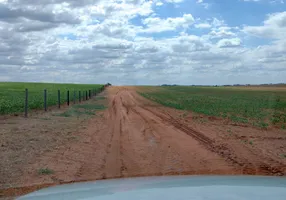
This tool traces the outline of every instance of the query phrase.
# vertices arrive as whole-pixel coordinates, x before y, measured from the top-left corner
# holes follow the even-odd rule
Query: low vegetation
[[[88,104],[83,104],[73,105],[66,111],[62,113],[58,114],[56,114],[57,116],[66,117],[73,117],[88,116],[92,116],[96,114],[96,111],[102,110],[106,108],[104,105],[97,103],[99,102],[96,102],[101,100],[99,98],[95,98],[97,99]]]
[[[166,106],[172,107],[177,109],[188,110],[210,116],[214,116],[230,120],[236,123],[252,124],[257,127],[266,128],[270,125],[285,129],[286,119],[286,90],[277,90],[269,88],[267,90],[259,89],[247,89],[232,87],[203,87],[181,86],[164,86],[162,87],[142,87],[139,93],[143,96]]]
[[[44,97],[44,89],[47,89],[47,105],[49,106],[56,105],[58,101],[58,90],[60,90],[61,98],[62,105],[67,99],[67,91],[70,90],[70,101],[73,101],[74,97],[74,90],[75,92],[75,97],[78,102],[79,96],[79,91],[81,91],[81,97],[84,91],[93,90],[99,91],[103,85],[85,84],[60,84],[38,83],[16,83],[0,82],[0,115],[2,114],[19,113],[24,112],[25,90],[27,88],[29,92],[28,93],[29,109],[40,109],[44,107],[43,101]]]
[[[42,168],[38,170],[38,174],[41,175],[49,175],[54,173],[54,171],[48,168]]]

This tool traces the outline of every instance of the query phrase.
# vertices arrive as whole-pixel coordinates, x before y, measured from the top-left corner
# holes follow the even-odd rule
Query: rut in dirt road
[[[270,159],[266,163],[263,159],[257,160],[257,156],[243,150],[248,154],[248,158],[241,156],[226,144],[218,144],[204,134],[199,132],[176,120],[172,116],[165,112],[152,106],[148,106],[150,102],[140,96],[133,90],[129,88],[115,87],[109,89],[111,105],[109,111],[109,117],[112,135],[105,165],[106,167],[105,175],[107,178],[116,177],[139,176],[173,174],[252,174],[283,175],[285,169],[278,163]],[[270,161],[274,166],[268,164]]]

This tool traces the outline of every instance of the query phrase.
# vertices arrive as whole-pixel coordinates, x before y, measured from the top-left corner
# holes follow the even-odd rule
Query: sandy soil
[[[224,123],[211,117],[206,120],[194,119],[191,114],[161,106],[138,95],[133,87],[109,87],[108,92],[108,98],[109,104],[108,109],[104,111],[102,117],[96,117],[88,121],[85,129],[73,134],[77,137],[76,141],[65,143],[38,156],[34,160],[29,162],[21,172],[21,176],[17,180],[11,179],[14,187],[0,190],[3,196],[9,196],[23,194],[45,186],[79,181],[138,176],[200,174],[240,174],[263,175],[276,175],[281,176],[286,175],[286,158],[282,155],[286,155],[286,133],[282,130],[261,130],[250,127],[242,127]],[[39,175],[35,169],[48,168],[54,170],[51,175]],[[16,163],[13,167],[17,167]]]

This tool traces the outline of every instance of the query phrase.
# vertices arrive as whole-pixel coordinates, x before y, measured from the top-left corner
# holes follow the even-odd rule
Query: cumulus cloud
[[[279,12],[281,13],[276,13],[270,14],[268,15],[266,20],[264,21],[262,26],[245,26],[243,30],[244,30],[244,32],[251,34],[258,37],[273,38],[283,38],[285,37],[286,27],[286,12]]]
[[[285,12],[269,14],[261,25],[254,26],[234,27],[229,26],[222,18],[198,16],[198,14],[178,12],[173,16],[159,14],[156,9],[165,9],[166,2],[177,9],[176,5],[188,2],[180,0],[112,0],[108,1],[102,0],[43,0],[39,1],[27,0],[1,0],[0,5],[0,81],[38,81],[61,82],[100,83],[110,82],[117,84],[160,84],[164,83],[193,84],[261,83],[268,76],[267,82],[284,80],[286,75],[286,42],[283,36],[285,32]],[[276,39],[269,44],[251,47],[247,46],[244,42],[244,37],[255,36]],[[206,1],[193,1],[193,6],[201,5]],[[276,77],[272,79],[268,77]]]
[[[211,28],[211,24],[207,23],[202,23],[198,24],[195,24],[196,29],[197,28],[206,29]]]
[[[144,32],[154,33],[155,32],[172,31],[176,30],[178,28],[185,28],[185,29],[191,26],[195,21],[195,20],[191,14],[185,14],[181,17],[172,18],[162,19],[157,17],[153,17],[147,18],[143,20],[143,24],[147,26],[147,29],[141,30]]]
[[[45,9],[40,11],[35,9],[23,8],[12,8],[7,5],[4,4],[0,4],[0,20],[5,21],[16,21],[21,19],[19,18],[23,18],[38,21],[44,22],[59,23],[75,24],[80,22],[76,17],[71,14],[67,12],[61,12],[55,13],[51,11],[53,10],[47,10]]]
[[[241,45],[241,40],[238,38],[232,38],[230,39],[222,39],[218,41],[217,46],[221,48],[237,47]]]

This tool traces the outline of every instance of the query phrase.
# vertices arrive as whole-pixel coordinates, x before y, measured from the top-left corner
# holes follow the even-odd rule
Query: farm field
[[[42,83],[20,83],[0,82],[0,115],[7,114],[24,112],[25,90],[27,87],[28,91],[28,98],[29,102],[28,107],[30,109],[40,109],[44,107],[43,101],[44,89],[47,89],[47,105],[49,106],[56,105],[58,100],[58,90],[60,90],[61,98],[61,103],[66,102],[67,96],[67,91],[70,90],[70,100],[73,101],[74,95],[74,91],[76,91],[76,96],[77,102],[79,97],[79,91],[81,91],[81,96],[83,95],[83,91],[94,90],[99,91],[103,85],[84,84],[64,84]]]
[[[54,109],[50,112],[36,112],[27,119],[20,116],[12,116],[0,121],[0,155],[2,159],[0,165],[0,196],[7,197],[18,196],[45,187],[60,184],[114,178],[149,176],[186,175],[255,175],[286,176],[286,137],[284,129],[273,127],[262,128],[240,122],[225,123],[223,116],[213,115],[209,106],[204,106],[211,98],[215,111],[224,112],[230,116],[240,112],[234,103],[230,105],[228,110],[224,110],[217,101],[229,102],[225,88],[219,88],[157,87],[111,86],[90,100],[72,106],[59,109]],[[240,90],[230,91],[248,102],[255,97],[245,91],[241,95]],[[201,108],[195,113],[188,103],[182,104],[183,100],[192,96],[197,100],[192,103]],[[256,115],[243,116],[250,121],[256,121]],[[280,102],[284,102],[283,92],[279,92]],[[255,107],[261,109],[263,114],[264,104]],[[260,98],[270,93],[262,91]],[[204,110],[209,108],[211,112],[202,114]],[[276,108],[275,112],[284,112]],[[226,117],[226,121],[233,122]],[[281,126],[282,122],[276,124]]]
[[[256,127],[265,128],[272,126],[277,128],[286,129],[286,87],[231,87],[209,87],[175,86],[165,86],[163,87],[142,87],[139,93],[146,98],[153,100],[163,105],[177,109],[193,111],[195,113],[202,114],[209,116],[217,117],[231,121],[235,123],[245,124],[249,124]]]

